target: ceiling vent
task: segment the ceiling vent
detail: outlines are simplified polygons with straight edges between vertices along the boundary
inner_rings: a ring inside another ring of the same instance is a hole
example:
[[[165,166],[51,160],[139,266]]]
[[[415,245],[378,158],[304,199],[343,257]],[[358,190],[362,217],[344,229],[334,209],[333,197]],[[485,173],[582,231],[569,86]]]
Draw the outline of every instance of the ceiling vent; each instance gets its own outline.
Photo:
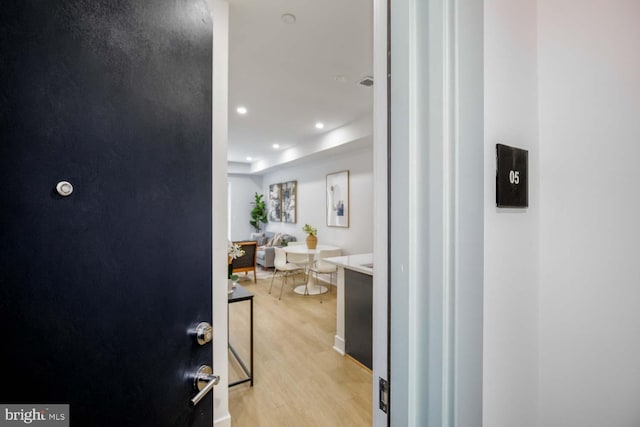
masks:
[[[359,84],[364,86],[369,87],[373,86],[374,82],[373,77],[369,76],[365,76],[360,80]]]

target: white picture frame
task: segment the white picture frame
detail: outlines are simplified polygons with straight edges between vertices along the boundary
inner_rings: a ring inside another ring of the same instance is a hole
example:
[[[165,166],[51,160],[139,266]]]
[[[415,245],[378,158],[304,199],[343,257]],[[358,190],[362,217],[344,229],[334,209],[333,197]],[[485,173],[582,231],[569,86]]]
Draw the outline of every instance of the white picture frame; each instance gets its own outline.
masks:
[[[327,226],[332,227],[339,227],[348,228],[350,217],[349,186],[349,170],[328,174],[326,177],[326,214]]]

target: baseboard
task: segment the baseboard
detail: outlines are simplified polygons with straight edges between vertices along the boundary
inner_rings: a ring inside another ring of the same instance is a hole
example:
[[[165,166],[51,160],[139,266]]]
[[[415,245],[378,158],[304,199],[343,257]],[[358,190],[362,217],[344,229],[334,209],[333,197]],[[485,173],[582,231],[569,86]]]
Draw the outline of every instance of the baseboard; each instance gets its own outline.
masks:
[[[346,354],[345,351],[345,340],[337,335],[335,335],[334,338],[334,344],[333,349],[340,354],[344,356]]]

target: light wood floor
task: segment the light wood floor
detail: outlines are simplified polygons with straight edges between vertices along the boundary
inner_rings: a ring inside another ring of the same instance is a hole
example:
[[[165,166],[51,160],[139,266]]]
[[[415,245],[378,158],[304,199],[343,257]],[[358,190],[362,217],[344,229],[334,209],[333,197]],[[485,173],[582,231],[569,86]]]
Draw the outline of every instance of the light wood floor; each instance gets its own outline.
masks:
[[[372,376],[370,372],[333,350],[336,316],[336,298],[335,287],[330,294],[324,294],[321,303],[318,296],[304,296],[293,293],[291,279],[283,293],[282,301],[277,299],[281,283],[275,279],[272,295],[268,294],[271,273],[261,272],[257,285],[246,279],[239,283],[254,294],[254,362],[255,380],[253,389],[246,383],[229,388],[229,403],[233,427],[252,426],[292,426],[301,427],[370,426],[372,422]],[[248,364],[248,336],[249,302],[229,304],[230,341]],[[230,357],[230,381],[240,379],[242,372],[234,358]],[[303,280],[299,275],[296,279],[298,284]]]

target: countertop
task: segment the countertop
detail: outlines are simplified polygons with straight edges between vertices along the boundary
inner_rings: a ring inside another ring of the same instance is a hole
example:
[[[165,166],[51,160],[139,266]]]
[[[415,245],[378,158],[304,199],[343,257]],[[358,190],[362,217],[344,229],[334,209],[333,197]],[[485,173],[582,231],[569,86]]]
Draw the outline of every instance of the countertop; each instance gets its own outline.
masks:
[[[337,257],[325,258],[322,260],[338,266],[372,276],[373,276],[373,270],[372,266],[373,260],[373,253],[369,253],[365,254],[359,254]]]

